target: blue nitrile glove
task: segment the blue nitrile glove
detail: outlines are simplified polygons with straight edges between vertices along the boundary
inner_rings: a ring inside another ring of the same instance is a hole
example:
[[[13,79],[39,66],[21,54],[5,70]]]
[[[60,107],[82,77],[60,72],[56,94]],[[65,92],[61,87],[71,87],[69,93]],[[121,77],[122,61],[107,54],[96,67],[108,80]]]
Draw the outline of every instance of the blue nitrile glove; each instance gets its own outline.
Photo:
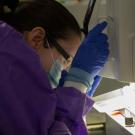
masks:
[[[88,96],[92,97],[94,94],[102,79],[102,77],[100,76],[96,76],[94,79],[94,81],[91,87],[89,89],[88,87],[87,94]],[[59,82],[59,86],[57,87],[62,87],[63,86],[65,81],[68,74],[69,73],[65,70],[63,70],[61,76],[61,78]]]
[[[76,54],[71,65],[71,70],[70,68],[67,78],[66,76],[66,81],[69,82],[74,82],[80,83],[86,86],[88,88],[86,89],[91,89],[94,81],[95,76],[97,76],[104,66],[107,60],[109,55],[109,51],[108,38],[106,34],[102,33],[105,28],[106,28],[107,24],[106,21],[95,26],[89,33],[85,40],[83,41]],[[69,83],[67,85],[67,82],[65,86],[69,86]],[[77,86],[76,88],[78,88]]]
[[[96,76],[94,79],[94,81],[91,88],[89,90],[88,88],[87,95],[91,97],[94,95],[94,94],[102,79],[102,77],[100,76]]]
[[[108,58],[109,53],[108,44],[107,40],[108,40],[107,36],[101,32],[106,28],[107,24],[108,23],[104,22],[97,25],[97,26],[90,31],[87,37],[81,45],[77,52],[73,61],[72,64],[71,68],[78,68],[83,70],[89,73],[94,76],[98,74],[103,67],[106,62]]]

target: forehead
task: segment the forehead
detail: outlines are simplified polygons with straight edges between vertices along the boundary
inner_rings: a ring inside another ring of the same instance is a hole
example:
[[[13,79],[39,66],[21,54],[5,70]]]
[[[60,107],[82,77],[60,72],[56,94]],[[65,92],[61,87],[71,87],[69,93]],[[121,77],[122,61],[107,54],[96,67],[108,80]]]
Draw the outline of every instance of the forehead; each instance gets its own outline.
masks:
[[[74,57],[75,54],[80,45],[81,41],[81,38],[78,36],[72,36],[71,38],[67,39],[59,39],[58,42],[64,50],[72,56]]]

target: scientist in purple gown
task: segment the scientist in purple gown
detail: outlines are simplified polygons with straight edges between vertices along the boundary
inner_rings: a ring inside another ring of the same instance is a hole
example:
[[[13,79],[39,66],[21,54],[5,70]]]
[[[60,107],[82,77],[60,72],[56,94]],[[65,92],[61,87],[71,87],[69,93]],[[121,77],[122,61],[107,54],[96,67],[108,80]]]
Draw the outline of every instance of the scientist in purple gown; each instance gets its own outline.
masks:
[[[6,0],[0,3],[1,7],[8,6],[9,10],[8,12],[4,12],[4,7],[0,14],[0,89],[0,135],[87,135],[88,133],[83,117],[92,107],[94,102],[92,101],[91,97],[86,94],[88,90],[93,90],[92,88],[94,81],[106,62],[109,54],[108,44],[106,35],[102,33],[106,26],[106,21],[95,26],[89,33],[86,39],[81,42],[81,33],[79,25],[73,16],[60,4],[54,0],[37,0],[21,3],[13,4],[13,1],[8,3]],[[68,71],[62,87],[58,87],[59,81],[61,77],[61,71],[68,69]]]

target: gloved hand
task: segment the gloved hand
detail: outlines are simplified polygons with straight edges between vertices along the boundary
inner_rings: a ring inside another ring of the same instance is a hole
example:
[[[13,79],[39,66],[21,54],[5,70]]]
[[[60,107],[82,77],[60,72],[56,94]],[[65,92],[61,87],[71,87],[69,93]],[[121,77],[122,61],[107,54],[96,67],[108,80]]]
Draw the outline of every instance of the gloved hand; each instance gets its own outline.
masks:
[[[71,67],[65,80],[64,86],[69,87],[71,86],[76,88],[83,92],[84,93],[87,91],[85,90],[91,89],[90,95],[93,95],[95,91],[96,85],[94,84],[98,84],[97,81],[101,82],[97,79],[95,78],[99,73],[102,69],[108,58],[109,54],[109,46],[107,40],[108,40],[107,35],[103,34],[102,32],[105,28],[107,25],[107,23],[105,22],[99,24],[91,30],[85,40],[83,41],[76,54],[71,65]]]
[[[92,85],[87,91],[87,95],[91,97],[93,96],[102,79],[102,77],[100,76],[96,76],[94,79],[94,81]],[[69,73],[65,70],[63,70],[61,76],[61,78],[59,82],[59,86],[57,87],[62,87],[63,86],[65,81],[68,74]]]
[[[87,95],[91,97],[93,96],[96,90],[100,83],[102,79],[102,77],[100,76],[96,76],[94,79],[94,81],[91,88],[87,90]]]
[[[108,23],[104,22],[97,25],[97,26],[90,31],[87,37],[81,45],[76,54],[71,66],[71,68],[78,68],[83,70],[87,72],[91,75],[95,76],[98,75],[98,74],[103,67],[106,62],[108,58],[109,53],[108,44],[107,40],[108,40],[107,36],[101,32],[106,28],[107,24]]]

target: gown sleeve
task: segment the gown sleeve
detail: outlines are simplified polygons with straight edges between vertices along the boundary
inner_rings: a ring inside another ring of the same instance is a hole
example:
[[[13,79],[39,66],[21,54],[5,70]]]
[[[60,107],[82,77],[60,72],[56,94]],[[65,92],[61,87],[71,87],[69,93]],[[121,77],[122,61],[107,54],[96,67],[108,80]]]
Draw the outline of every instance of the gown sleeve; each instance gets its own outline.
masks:
[[[52,89],[51,87],[46,73],[41,66],[39,58],[33,50],[29,48],[27,44],[23,39],[21,34],[17,32],[10,26],[3,22],[0,22],[0,134],[3,135],[49,135],[87,135],[87,130],[84,122],[83,121],[83,116],[91,109],[94,102],[88,97],[84,94],[77,90],[71,87],[61,87],[56,89]]]

